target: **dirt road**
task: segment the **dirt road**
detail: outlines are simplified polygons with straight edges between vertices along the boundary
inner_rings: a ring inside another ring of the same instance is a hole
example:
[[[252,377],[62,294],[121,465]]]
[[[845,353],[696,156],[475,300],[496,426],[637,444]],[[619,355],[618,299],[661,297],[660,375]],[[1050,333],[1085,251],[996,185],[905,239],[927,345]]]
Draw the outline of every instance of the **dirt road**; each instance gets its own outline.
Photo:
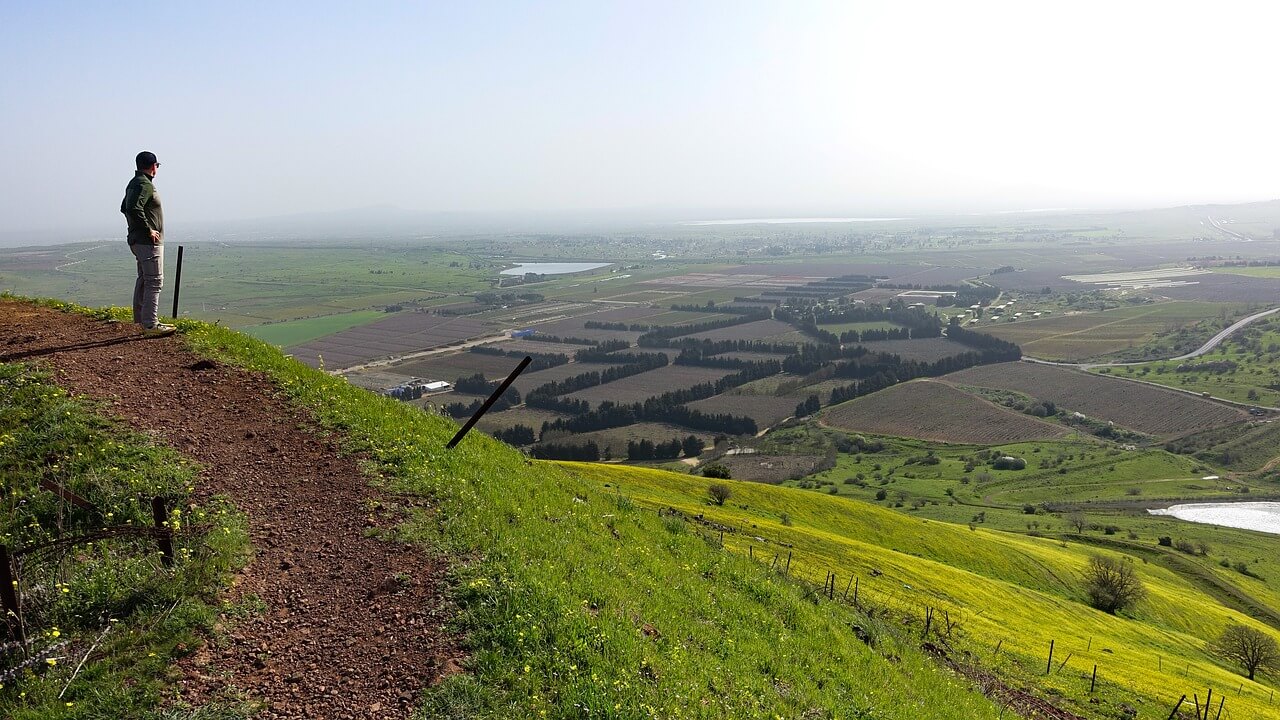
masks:
[[[103,401],[110,413],[204,466],[197,495],[227,494],[248,518],[256,556],[238,577],[229,599],[257,596],[267,609],[247,619],[226,619],[219,642],[207,644],[181,663],[183,678],[177,688],[186,701],[197,703],[236,691],[266,704],[260,718],[408,718],[418,692],[456,666],[457,644],[441,628],[452,612],[443,595],[444,562],[411,548],[366,537],[366,529],[396,523],[389,499],[368,485],[354,458],[340,454],[334,441],[319,433],[313,421],[278,398],[266,378],[205,360],[186,351],[179,337],[145,339],[133,325],[108,323],[0,299],[0,362],[26,362],[51,370],[58,384],[74,394]]]

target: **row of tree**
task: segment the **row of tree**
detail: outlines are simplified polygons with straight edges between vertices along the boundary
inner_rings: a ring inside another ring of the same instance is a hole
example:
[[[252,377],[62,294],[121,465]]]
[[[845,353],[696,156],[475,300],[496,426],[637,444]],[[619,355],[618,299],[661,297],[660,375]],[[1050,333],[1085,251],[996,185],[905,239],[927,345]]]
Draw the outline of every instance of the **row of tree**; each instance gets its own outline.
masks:
[[[517,358],[523,359],[526,355],[533,359],[526,372],[534,372],[570,362],[570,357],[562,353],[532,353],[515,350],[510,350],[488,345],[480,345],[471,347],[470,352],[477,354]]]
[[[705,442],[695,436],[691,435],[682,440],[674,438],[666,442],[655,443],[647,439],[643,439],[639,441],[629,441],[627,447],[627,456],[629,460],[665,460],[678,458],[682,452],[689,458],[698,457],[705,447]]]

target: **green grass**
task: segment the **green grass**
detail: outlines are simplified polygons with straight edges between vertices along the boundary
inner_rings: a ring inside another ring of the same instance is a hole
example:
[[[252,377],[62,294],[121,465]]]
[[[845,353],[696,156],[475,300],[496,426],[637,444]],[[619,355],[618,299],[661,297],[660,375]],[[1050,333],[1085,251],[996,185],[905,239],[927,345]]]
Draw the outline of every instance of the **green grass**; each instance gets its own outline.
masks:
[[[1223,606],[1197,582],[1157,561],[1137,566],[1152,596],[1120,618],[1086,608],[1077,578],[1091,553],[1116,551],[928,520],[826,494],[728,481],[735,496],[721,508],[707,503],[708,481],[694,476],[618,466],[537,463],[478,433],[451,452],[441,447],[457,426],[292,362],[260,341],[214,326],[183,321],[183,337],[199,352],[267,373],[284,394],[348,438],[348,450],[364,454],[377,482],[394,491],[427,495],[433,504],[404,530],[404,536],[455,556],[452,584],[460,612],[454,627],[468,638],[468,674],[453,676],[429,693],[420,717],[550,717],[555,718],[734,717],[994,718],[1000,711],[963,681],[941,670],[918,652],[925,606],[947,611],[961,625],[950,637],[955,654],[966,650],[986,659],[999,641],[1004,649],[992,665],[1016,685],[1036,684],[1091,717],[1130,702],[1145,716],[1168,710],[1179,692],[1238,684],[1238,675],[1203,655],[1204,640],[1230,621],[1260,624]],[[861,610],[838,602],[814,602],[804,582],[820,583],[827,570],[860,577]],[[1242,717],[1280,717],[1266,702],[1265,677],[1227,702]],[[1043,677],[1043,654],[1050,640],[1071,657],[1064,671]],[[760,555],[792,553],[791,580],[769,571]],[[1086,671],[1096,661],[1102,679],[1096,706],[1088,701]],[[673,507],[685,520],[658,514]],[[727,527],[722,550],[717,527]],[[871,643],[856,639],[855,624]]]
[[[385,312],[372,310],[363,310],[334,315],[246,327],[242,331],[273,345],[286,347],[299,344],[357,326],[388,317]]]
[[[1211,267],[1207,269],[1220,273],[1266,278],[1280,278],[1280,267],[1274,266],[1244,267]]]
[[[764,572],[757,564],[708,544],[698,533],[682,532],[625,497],[558,465],[531,462],[512,449],[476,433],[451,453],[442,447],[456,425],[360,390],[287,359],[264,344],[221,328],[184,322],[185,339],[198,351],[268,373],[288,396],[349,437],[351,449],[368,455],[370,467],[390,489],[432,496],[433,510],[405,531],[407,536],[455,555],[454,586],[461,613],[455,627],[469,639],[469,674],[453,676],[430,693],[422,717],[679,718],[796,717],[957,718],[994,718],[996,706],[929,662],[913,645],[886,629],[879,646],[870,649],[847,630],[850,623],[863,622],[851,609],[805,602],[802,587]]]
[[[197,470],[174,453],[100,418],[94,407],[69,397],[46,377],[23,366],[0,364],[0,506],[0,543],[14,549],[31,549],[53,540],[95,532],[105,527],[151,527],[150,496],[161,495],[175,508],[169,522],[180,530],[175,539],[175,565],[163,567],[153,538],[126,535],[73,545],[70,553],[40,553],[24,556],[20,576],[24,597],[24,634],[31,639],[35,671],[28,669],[0,685],[0,716],[17,720],[56,718],[159,717],[164,700],[174,697],[168,686],[174,662],[200,645],[197,632],[210,628],[220,609],[214,596],[245,559],[247,536],[243,518],[223,499],[197,505],[190,498]],[[41,481],[56,483],[94,504],[92,510],[69,505],[40,485]],[[0,655],[0,674],[22,658],[20,654]],[[77,675],[76,667],[96,643],[96,650]],[[225,717],[239,717],[232,708]]]
[[[1218,664],[1203,652],[1204,643],[1230,621],[1265,626],[1223,606],[1196,583],[1159,562],[1146,562],[1144,553],[1128,552],[1149,592],[1149,599],[1117,617],[1090,609],[1085,603],[1078,577],[1090,555],[1115,552],[1084,544],[1028,537],[917,518],[818,493],[731,482],[732,496],[722,508],[706,503],[707,480],[674,474],[581,464],[576,470],[650,507],[671,507],[727,528],[724,543],[732,550],[771,564],[774,553],[793,554],[792,572],[819,583],[829,569],[837,572],[841,590],[852,572],[858,577],[862,601],[897,616],[915,618],[911,625],[919,630],[925,608],[946,609],[963,627],[952,643],[988,663],[997,642],[1003,650],[996,665],[1003,673],[1060,693],[1077,712],[1117,718],[1119,702],[1133,704],[1144,718],[1169,709],[1180,693],[1207,687],[1224,689],[1241,683],[1233,668]],[[1229,700],[1234,712],[1250,717],[1279,717],[1280,709],[1267,705],[1270,685],[1245,681],[1244,693]],[[1088,674],[1095,662],[1109,686],[1099,693],[1100,706],[1089,702]],[[1055,641],[1058,661],[1067,660],[1066,671],[1043,676],[1049,640]]]
[[[1135,367],[1113,368],[1106,369],[1110,374],[1136,378],[1239,402],[1280,407],[1280,319],[1272,317],[1255,323],[1239,331],[1209,353],[1191,360],[1154,362]]]

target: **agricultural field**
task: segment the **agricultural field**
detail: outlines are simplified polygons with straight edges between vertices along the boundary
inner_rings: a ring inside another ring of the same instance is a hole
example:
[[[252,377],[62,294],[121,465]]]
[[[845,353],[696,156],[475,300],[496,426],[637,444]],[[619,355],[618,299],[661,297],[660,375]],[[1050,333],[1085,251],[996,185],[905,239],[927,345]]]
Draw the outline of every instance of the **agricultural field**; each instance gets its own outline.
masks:
[[[904,360],[929,362],[971,351],[971,348],[944,337],[904,340],[886,340],[860,343],[871,352],[895,354]]]
[[[551,382],[558,382],[584,373],[601,371],[612,366],[604,363],[593,363],[571,362],[542,370],[522,373],[512,385],[521,393],[526,394],[538,386]],[[514,368],[514,358],[501,358],[513,363],[507,372]],[[499,379],[494,374],[490,379]]]
[[[820,328],[838,335],[849,331],[882,330],[895,329],[903,327],[895,323],[887,321],[865,321],[861,322],[825,323],[820,324]]]
[[[550,411],[521,405],[507,410],[487,413],[477,422],[477,428],[483,431],[491,433],[496,430],[505,429],[519,425],[524,425],[531,428],[537,433],[544,422],[552,422],[566,416]],[[442,399],[448,399],[447,395]]]
[[[954,443],[1000,443],[1061,437],[1071,433],[1068,429],[987,402],[944,383],[926,380],[909,382],[835,406],[822,412],[820,416],[822,422],[832,427],[852,432],[911,437]]]
[[[1173,355],[1193,349],[1240,314],[1241,308],[1223,304],[1199,302],[1170,302],[1119,308],[1097,313],[1081,313],[983,326],[983,331],[1021,346],[1025,355],[1043,359],[1078,362],[1137,354],[1149,356]]]
[[[299,344],[381,319],[386,319],[385,311],[363,310],[314,318],[279,322],[242,328],[244,332],[274,345],[285,347]]]
[[[1051,401],[1061,409],[1108,421],[1137,432],[1160,437],[1171,437],[1243,421],[1248,416],[1238,408],[1151,385],[1095,375],[1072,369],[1027,362],[1013,362],[969,368],[943,377],[943,381],[958,385],[970,385],[1008,390],[1024,394],[1034,399]]]
[[[482,373],[489,379],[494,380],[506,377],[519,363],[519,358],[491,355],[464,351],[455,353],[441,354],[394,364],[380,369],[407,377],[414,377],[429,380],[441,380],[451,383],[461,377],[469,377],[477,373]]]
[[[374,360],[459,344],[470,339],[492,335],[495,329],[485,324],[465,317],[448,317],[421,311],[405,311],[376,322],[347,330],[291,348],[291,355],[313,367],[324,365],[326,369],[343,368]]]
[[[605,384],[580,390],[564,396],[570,399],[588,401],[593,407],[602,402],[629,403],[641,402],[648,398],[673,390],[687,388],[706,382],[713,382],[735,371],[726,369],[679,365],[669,365],[664,367],[630,376]]]
[[[1238,331],[1211,352],[1190,360],[1153,362],[1136,367],[1094,369],[1096,372],[1106,372],[1113,375],[1138,377],[1144,380],[1243,403],[1273,407],[1280,406],[1280,320],[1273,317],[1256,322]]]
[[[756,340],[772,342],[805,342],[809,340],[792,326],[782,321],[771,319],[766,319],[729,327],[693,334],[686,337],[697,340]]]
[[[794,413],[797,404],[804,399],[770,394],[753,395],[749,394],[734,394],[730,392],[688,403],[687,407],[709,413],[725,413],[749,417],[754,420],[759,428],[764,429],[776,424]]]

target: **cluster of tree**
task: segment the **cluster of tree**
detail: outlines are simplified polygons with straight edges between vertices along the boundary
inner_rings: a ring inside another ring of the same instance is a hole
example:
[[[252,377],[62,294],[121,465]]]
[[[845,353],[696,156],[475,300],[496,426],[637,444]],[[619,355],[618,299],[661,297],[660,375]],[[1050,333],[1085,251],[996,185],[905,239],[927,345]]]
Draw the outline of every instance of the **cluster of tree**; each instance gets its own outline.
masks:
[[[674,326],[664,326],[655,328],[640,336],[637,340],[637,345],[649,347],[668,347],[671,343],[671,339],[685,335],[690,335],[771,318],[772,314],[768,309],[757,309],[752,312],[737,314],[723,319],[706,321],[698,323]]]
[[[798,404],[794,412],[794,416],[798,418],[814,414],[821,408],[821,403],[818,394],[811,394],[805,400]]]
[[[522,359],[526,356],[532,357],[532,362],[525,372],[534,372],[569,363],[570,357],[562,353],[528,353],[521,351],[505,349],[496,346],[484,345],[470,347],[470,353],[517,358]]]
[[[871,328],[861,331],[851,329],[840,334],[839,341],[848,344],[864,342],[871,342],[889,340],[903,340],[912,338],[910,328]]]
[[[701,453],[705,446],[704,442],[695,436],[690,435],[683,440],[674,438],[667,442],[657,443],[644,439],[638,441],[628,441],[627,456],[629,460],[664,460],[678,458],[682,452],[688,457],[695,457]]]
[[[783,366],[780,360],[748,360],[740,358],[705,355],[695,348],[686,348],[674,359],[673,364],[681,365],[752,370],[754,374],[760,377],[765,377],[778,373]]]
[[[512,446],[520,447],[533,444],[537,439],[534,429],[526,425],[518,424],[511,427],[498,430],[493,433],[493,437]]]
[[[799,347],[794,343],[776,343],[745,339],[735,339],[717,340],[685,338],[670,344],[671,346],[686,349],[695,349],[704,356],[716,355],[729,352],[756,352],[786,355],[792,354],[799,351]]]
[[[574,353],[574,360],[582,362],[622,362],[618,356],[609,354],[632,347],[628,341],[619,339],[610,339],[601,342],[596,346],[579,350]],[[637,357],[633,354],[625,357]]]
[[[941,336],[942,326],[936,315],[922,308],[911,308],[897,298],[884,305],[865,305],[847,306],[836,308],[824,307],[814,308],[813,319],[817,325],[862,322],[889,322],[909,329],[911,338],[916,339]]]
[[[529,450],[530,455],[535,458],[542,459],[580,461],[599,461],[601,456],[598,445],[593,440],[582,444],[566,443],[545,443],[532,446]]]
[[[619,322],[586,321],[583,326],[588,329],[598,329],[616,331],[622,331],[645,332],[652,329],[653,325],[636,323],[630,324]]]
[[[477,399],[470,403],[458,402],[449,403],[443,406],[443,410],[452,417],[457,418],[469,417],[479,410],[484,401]],[[510,387],[508,392],[499,397],[490,409],[491,412],[498,412],[509,409],[519,402],[512,402],[509,393],[515,389]]]
[[[967,329],[961,326],[958,318],[953,318],[947,329],[947,338],[980,351],[983,357],[981,364],[1016,361],[1021,359],[1021,349],[1017,344],[1003,340],[982,332]]]
[[[1211,372],[1217,374],[1227,373],[1236,371],[1239,367],[1236,362],[1229,360],[1214,360],[1216,361],[1194,362],[1184,362],[1175,367],[1175,371],[1179,373],[1196,372]]]
[[[500,293],[488,291],[475,294],[474,298],[477,303],[488,305],[516,305],[543,302],[545,298],[542,294],[531,292],[516,293],[512,292]]]
[[[502,384],[499,380],[489,381],[483,373],[477,373],[471,376],[457,378],[454,384],[455,390],[465,393],[488,396]],[[521,400],[520,394],[515,387],[507,387],[499,401],[505,401],[508,407],[520,404]]]
[[[705,313],[748,314],[759,314],[764,308],[728,304],[718,306],[712,301],[707,301],[706,305],[686,304],[677,304],[669,306],[672,311],[677,311]]]
[[[596,345],[597,341],[592,339],[569,336],[560,336],[541,333],[536,333],[521,339],[541,342],[554,343],[584,345]]]
[[[712,388],[709,394],[694,393],[687,390],[669,392],[658,397],[650,398],[641,403],[619,404],[608,401],[602,402],[593,411],[585,401],[571,401],[576,412],[571,417],[544,422],[540,432],[561,430],[578,433],[629,425],[641,422],[664,422],[692,429],[733,435],[754,434],[759,430],[753,419],[724,413],[711,414],[685,407],[684,403],[712,395],[716,392]]]

